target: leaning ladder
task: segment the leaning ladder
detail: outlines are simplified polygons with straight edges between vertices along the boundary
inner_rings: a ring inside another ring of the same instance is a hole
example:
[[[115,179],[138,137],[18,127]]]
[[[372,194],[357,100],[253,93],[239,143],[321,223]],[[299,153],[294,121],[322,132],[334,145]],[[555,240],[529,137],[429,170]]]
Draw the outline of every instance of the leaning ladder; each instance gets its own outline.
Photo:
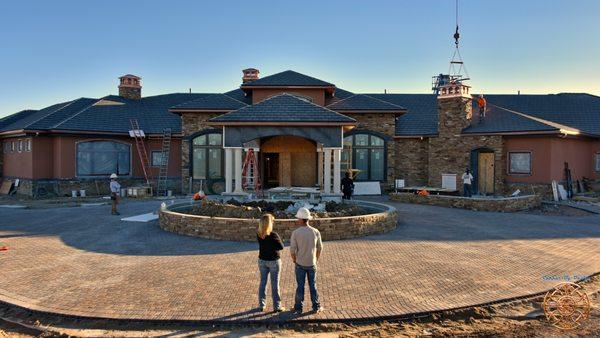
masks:
[[[137,151],[142,167],[143,172],[147,185],[150,186],[149,166],[150,165],[144,141],[145,133],[140,129],[139,124],[137,119],[130,119],[131,129],[129,133],[131,137],[135,139]]]
[[[261,184],[257,158],[253,148],[250,148],[248,151],[243,164],[242,173],[242,187],[244,190],[249,189],[253,189],[258,196],[262,193],[262,186]]]
[[[168,193],[167,185],[169,160],[171,144],[172,132],[170,128],[164,128],[163,131],[161,157],[160,156],[161,161],[159,171],[157,183],[157,196],[166,196]]]

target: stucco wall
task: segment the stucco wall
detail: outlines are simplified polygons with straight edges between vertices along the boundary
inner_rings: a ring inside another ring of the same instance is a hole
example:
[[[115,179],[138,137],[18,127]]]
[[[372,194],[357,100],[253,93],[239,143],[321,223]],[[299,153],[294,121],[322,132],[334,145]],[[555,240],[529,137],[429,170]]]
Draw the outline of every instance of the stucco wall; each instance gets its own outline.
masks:
[[[3,140],[3,143],[9,143],[14,142],[15,147],[13,152],[6,152],[2,148],[3,158],[3,176],[13,178],[33,178],[34,173],[33,170],[33,151],[28,152],[26,151],[18,152],[18,141],[28,139],[26,137],[17,138],[8,138]]]

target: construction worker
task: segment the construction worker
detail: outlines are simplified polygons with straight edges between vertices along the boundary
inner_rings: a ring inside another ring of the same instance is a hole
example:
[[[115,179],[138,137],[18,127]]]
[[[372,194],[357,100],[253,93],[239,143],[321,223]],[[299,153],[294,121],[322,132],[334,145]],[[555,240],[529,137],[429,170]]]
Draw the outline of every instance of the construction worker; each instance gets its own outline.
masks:
[[[463,196],[466,197],[471,197],[472,195],[472,182],[474,178],[471,173],[469,168],[466,168],[466,169],[465,173],[461,177],[463,181]]]
[[[111,214],[114,215],[120,215],[120,214],[117,210],[117,206],[119,202],[119,195],[121,187],[121,186],[117,181],[118,177],[116,173],[114,173],[110,175],[110,186],[109,184],[111,195],[112,207]]]
[[[351,175],[350,171],[349,171],[345,173],[345,177],[341,180],[341,183],[343,195],[343,199],[350,200],[354,189],[354,183],[351,177]]]
[[[487,102],[483,95],[482,94],[478,96],[477,103],[479,110],[479,117],[480,119],[484,117],[485,117],[485,113]]]

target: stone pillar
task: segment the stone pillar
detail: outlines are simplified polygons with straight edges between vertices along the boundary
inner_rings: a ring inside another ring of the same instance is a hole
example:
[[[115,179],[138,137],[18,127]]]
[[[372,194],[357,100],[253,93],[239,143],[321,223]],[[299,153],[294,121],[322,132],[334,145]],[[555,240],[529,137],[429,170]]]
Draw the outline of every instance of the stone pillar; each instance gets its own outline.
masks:
[[[324,179],[323,192],[327,194],[331,194],[331,148],[324,148]]]
[[[235,165],[234,163],[235,171],[235,187],[234,191],[235,193],[239,193],[243,192],[242,189],[242,164],[243,166],[242,159],[242,149],[240,148],[236,148],[234,149],[234,153]]]
[[[336,194],[341,194],[340,183],[341,178],[340,175],[341,153],[341,149],[334,149],[333,152],[333,164],[334,162],[333,171],[333,193]]]
[[[232,191],[232,183],[233,155],[233,149],[229,148],[225,148],[225,193],[231,193]]]

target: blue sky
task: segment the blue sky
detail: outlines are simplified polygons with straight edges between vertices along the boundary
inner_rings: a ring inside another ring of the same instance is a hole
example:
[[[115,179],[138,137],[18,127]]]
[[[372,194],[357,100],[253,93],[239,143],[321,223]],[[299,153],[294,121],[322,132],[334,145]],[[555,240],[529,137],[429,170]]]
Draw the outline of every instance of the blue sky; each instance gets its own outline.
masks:
[[[141,76],[144,96],[174,92],[222,92],[239,86],[242,68],[256,67],[265,75],[291,69],[332,82],[345,89],[358,92],[395,92],[428,93],[432,75],[448,71],[448,63],[453,50],[454,0],[386,1],[311,1],[106,1],[19,1],[0,2],[0,117],[27,108],[38,109],[51,104],[81,97],[99,97],[117,92],[117,77],[129,72]],[[486,93],[534,93],[585,92],[600,95],[600,0],[574,0],[570,1],[536,0],[521,1],[462,0],[460,12],[462,54],[470,74],[474,91]]]

